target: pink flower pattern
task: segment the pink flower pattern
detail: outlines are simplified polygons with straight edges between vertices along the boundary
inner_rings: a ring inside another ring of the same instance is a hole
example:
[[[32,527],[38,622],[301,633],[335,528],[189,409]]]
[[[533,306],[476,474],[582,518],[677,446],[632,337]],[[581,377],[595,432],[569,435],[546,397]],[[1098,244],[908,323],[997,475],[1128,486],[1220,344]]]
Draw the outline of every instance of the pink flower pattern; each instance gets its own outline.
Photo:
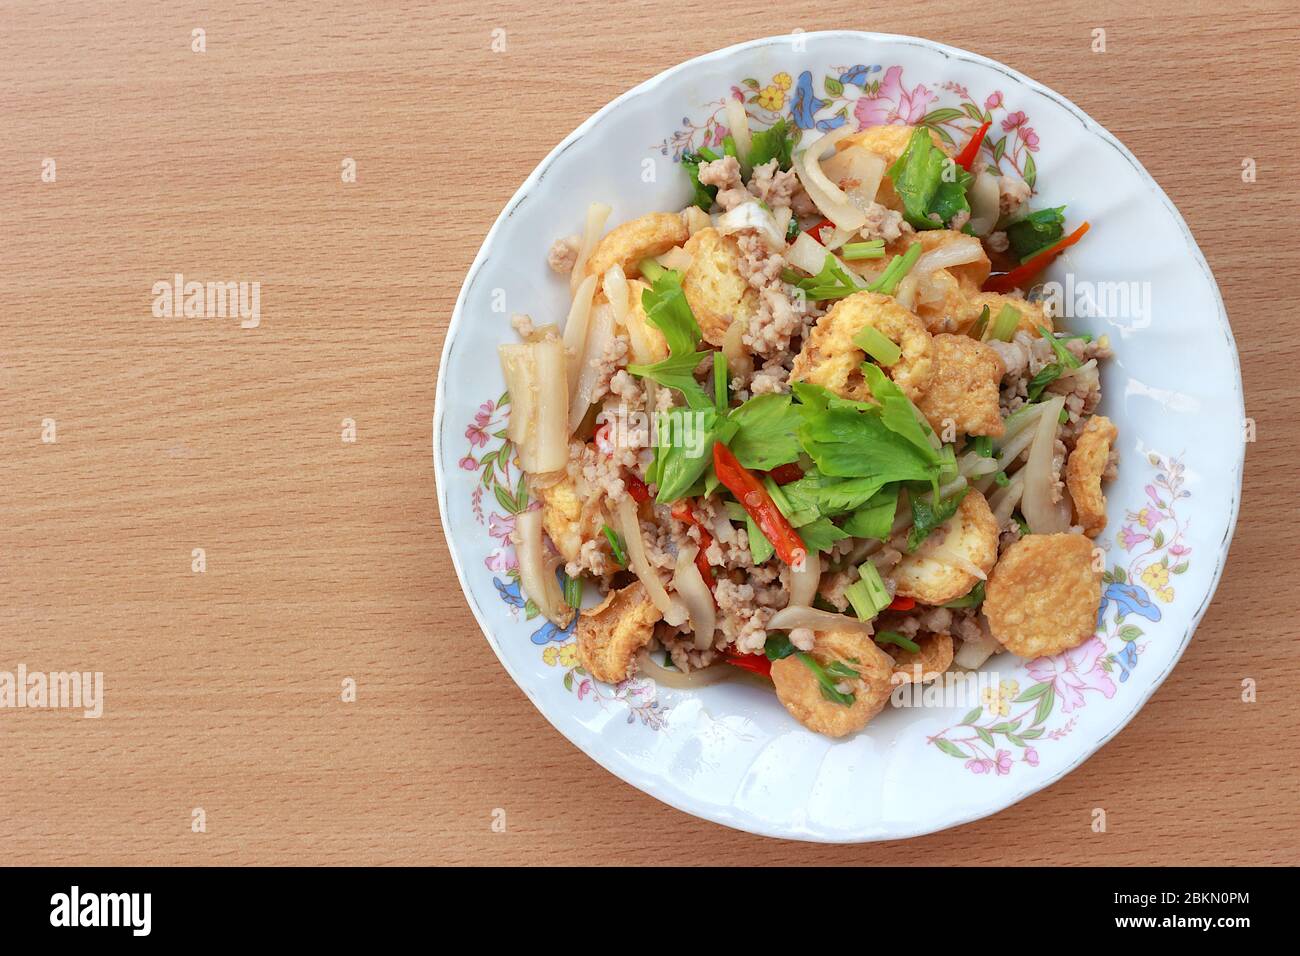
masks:
[[[878,90],[873,94],[859,98],[854,108],[854,114],[860,127],[893,124],[915,125],[921,121],[926,114],[928,105],[939,98],[922,83],[907,91],[902,84],[902,67],[894,66],[888,69]]]
[[[1099,691],[1108,699],[1113,697],[1116,691],[1115,685],[1102,666],[1101,661],[1106,652],[1106,644],[1095,635],[1080,646],[1053,657],[1043,657],[1029,662],[1027,668],[1031,676],[1037,681],[1051,683],[1055,692],[1062,703],[1062,711],[1068,713],[1085,704],[1084,692],[1090,690]]]

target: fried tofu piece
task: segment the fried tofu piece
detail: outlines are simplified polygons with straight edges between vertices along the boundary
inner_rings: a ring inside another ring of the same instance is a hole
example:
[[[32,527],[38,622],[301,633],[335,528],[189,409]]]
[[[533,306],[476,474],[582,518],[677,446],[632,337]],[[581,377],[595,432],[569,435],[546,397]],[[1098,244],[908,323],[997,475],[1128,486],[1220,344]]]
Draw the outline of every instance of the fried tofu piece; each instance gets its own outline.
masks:
[[[870,400],[871,393],[860,368],[868,356],[851,340],[866,326],[873,327],[899,346],[902,352],[899,362],[883,370],[911,400],[915,401],[929,385],[933,374],[931,337],[917,317],[891,297],[863,291],[839,300],[826,314],[820,317],[792,365],[791,381],[805,381],[825,387],[843,397],[859,400]]]
[[[1101,482],[1109,463],[1110,452],[1118,433],[1117,427],[1105,416],[1095,415],[1088,420],[1078,438],[1066,466],[1067,487],[1075,509],[1076,521],[1088,537],[1096,538],[1106,527],[1106,498],[1101,489]]]
[[[608,683],[617,683],[626,679],[634,672],[633,660],[638,650],[650,642],[656,624],[663,615],[650,600],[643,585],[638,581],[616,591],[611,590],[600,604],[581,612],[576,629],[577,646],[580,663],[598,680]]]
[[[988,579],[983,610],[995,638],[1017,655],[1027,659],[1049,656],[1077,647],[1094,634],[1101,595],[1101,570],[1094,562],[1094,544],[1084,535],[1062,533],[1047,535],[1027,535],[1007,548]]]
[[[905,555],[893,572],[897,595],[912,598],[925,605],[938,605],[967,594],[980,578],[968,571],[954,566],[946,556],[959,555],[977,567],[986,575],[993,569],[998,556],[999,527],[984,496],[972,488],[966,494],[952,519],[931,533],[929,537],[915,552]]]
[[[1000,394],[999,383],[1006,370],[1004,362],[993,348],[966,335],[940,334],[932,337],[934,373],[929,386],[916,403],[937,434],[943,437],[949,422],[958,434],[1002,436],[1004,429],[999,403]]]
[[[837,662],[857,673],[857,678],[833,678],[848,685],[854,699],[850,706],[838,703],[824,696],[817,676],[797,654],[772,662],[771,675],[779,701],[800,723],[812,731],[834,737],[841,737],[860,729],[883,709],[892,691],[893,659],[864,634],[848,630],[820,632],[809,655],[824,668]]]
[[[989,324],[994,321],[1005,305],[1011,305],[1021,316],[1016,330],[1023,330],[1035,337],[1039,337],[1038,327],[1042,326],[1050,332],[1054,330],[1052,320],[1041,302],[1033,302],[1017,297],[1001,294],[980,292],[969,297],[964,310],[959,319],[958,331],[968,333],[978,320],[985,306],[989,307]]]
[[[740,272],[740,252],[736,240],[710,227],[695,232],[683,247],[692,257],[692,264],[682,277],[683,292],[701,328],[705,340],[714,346],[721,346],[728,328],[734,319],[747,324],[758,308],[759,295]]]
[[[594,500],[584,501],[578,494],[573,479],[566,474],[551,484],[543,486],[539,483],[530,483],[530,494],[542,503],[542,526],[559,552],[567,562],[577,561],[583,542],[599,537],[602,522],[599,516],[599,504]]]
[[[612,265],[621,264],[626,277],[640,276],[639,264],[642,260],[663,254],[675,246],[683,244],[688,239],[688,230],[685,222],[680,214],[657,212],[621,224],[605,235],[596,245],[587,261],[585,269],[587,275],[602,276]]]
[[[886,650],[894,660],[893,680],[897,683],[924,683],[937,678],[951,667],[954,659],[954,645],[952,637],[947,634],[924,634],[917,637],[914,642],[921,648],[918,652],[912,652],[896,645],[887,645]]]

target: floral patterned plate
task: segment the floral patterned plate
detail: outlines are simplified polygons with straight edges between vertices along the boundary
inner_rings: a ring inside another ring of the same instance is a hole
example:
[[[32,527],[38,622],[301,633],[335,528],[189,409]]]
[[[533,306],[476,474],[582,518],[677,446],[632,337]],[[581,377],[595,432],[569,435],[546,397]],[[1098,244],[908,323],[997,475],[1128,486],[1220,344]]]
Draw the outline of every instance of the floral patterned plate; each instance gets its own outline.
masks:
[[[434,425],[434,454],[443,523],[462,588],[489,642],[511,676],[552,724],[597,762],[630,783],[687,812],[751,832],[805,840],[851,842],[919,835],[996,813],[1076,768],[1130,720],[1176,663],[1217,586],[1236,519],[1244,448],[1242,389],[1237,354],[1215,281],[1178,211],[1126,148],[1065,98],[1000,64],[973,54],[915,38],[837,31],[762,39],[723,50],[673,68],[613,101],[564,140],[533,172],[498,218],[474,262],[455,307],[441,365]],[[531,505],[503,427],[510,412],[494,350],[511,338],[510,312],[556,322],[568,311],[567,286],[547,270],[545,253],[553,238],[579,230],[588,201],[610,202],[613,222],[686,204],[689,192],[677,162],[684,150],[722,141],[728,97],[739,98],[759,127],[785,115],[804,131],[805,142],[843,124],[922,123],[960,144],[985,120],[993,124],[984,158],[1035,187],[1034,206],[1069,204],[1070,221],[1090,220],[1093,232],[1053,265],[1048,275],[1071,330],[1109,335],[1116,355],[1103,369],[1103,411],[1119,425],[1120,478],[1108,486],[1109,526],[1099,542],[1108,555],[1096,635],[1073,652],[1028,662],[1003,653],[988,661],[974,681],[889,708],[856,736],[836,741],[808,732],[789,717],[769,689],[745,678],[685,693],[640,677],[612,687],[592,680],[576,660],[572,634],[543,621],[522,594],[508,537],[515,515]]]

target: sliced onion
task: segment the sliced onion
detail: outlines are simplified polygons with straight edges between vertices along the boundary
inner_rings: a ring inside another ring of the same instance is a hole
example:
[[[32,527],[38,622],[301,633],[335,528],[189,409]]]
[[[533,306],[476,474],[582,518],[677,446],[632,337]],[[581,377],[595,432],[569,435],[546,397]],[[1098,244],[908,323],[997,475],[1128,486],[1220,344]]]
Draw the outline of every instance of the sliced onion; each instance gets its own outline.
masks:
[[[789,606],[810,606],[816,595],[821,575],[821,561],[819,552],[810,551],[796,569],[792,569],[789,588],[790,592]]]
[[[711,594],[695,562],[698,546],[690,545],[679,549],[672,580],[673,589],[682,602],[689,617],[696,649],[702,650],[712,647],[716,618],[715,605]]]
[[[1027,462],[1021,472],[1024,478],[1024,490],[1020,508],[1033,534],[1047,534],[1065,532],[1069,525],[1069,506],[1065,499],[1053,502],[1051,494],[1056,480],[1051,468],[1055,450],[1055,443],[1059,426],[1058,417],[1066,399],[1062,396],[1044,402]]]
[[[837,184],[853,180],[857,185],[846,188],[846,195],[863,210],[874,201],[886,171],[887,164],[884,158],[873,152],[855,144],[837,152],[821,162],[821,169],[829,179]]]
[[[737,158],[742,167],[748,168],[748,158],[751,148],[751,135],[748,116],[743,103],[732,96],[728,96],[726,101],[725,110],[728,128],[736,148]]]
[[[939,499],[942,500],[947,498],[958,491],[966,487],[968,483],[965,477],[960,474],[949,482],[939,487]]]
[[[1023,473],[1018,473],[1010,479],[1006,486],[998,489],[990,495],[988,502],[996,523],[999,529],[1005,526],[1022,497],[1024,486],[1024,480]]]
[[[570,435],[576,430],[586,416],[601,370],[601,359],[614,336],[614,324],[612,310],[608,303],[595,306],[590,317],[587,338],[580,365],[571,383],[568,423]]]
[[[915,311],[919,281],[917,275],[909,274],[900,282],[895,294],[897,303],[910,311]]]
[[[580,361],[584,352],[589,324],[589,318],[597,281],[597,276],[588,276],[579,285],[573,296],[573,300],[564,326],[563,343],[568,357],[566,382],[571,386],[575,382]]]
[[[715,224],[718,231],[724,235],[732,234],[749,229],[755,230],[769,247],[778,251],[784,250],[786,243],[784,233],[779,230],[771,214],[755,200],[741,203],[719,216]]]
[[[588,208],[583,235],[570,277],[571,292],[576,290],[585,277],[585,269],[587,261],[600,238],[606,221],[612,210],[610,206],[602,203],[591,203]]]
[[[953,661],[956,666],[972,670],[981,667],[989,657],[1003,650],[1002,646],[986,629],[982,629],[981,637],[975,640],[963,639],[962,644],[954,655]]]
[[[746,323],[737,317],[733,317],[724,334],[721,350],[728,361],[729,376],[747,379],[753,372],[753,357],[743,343],[743,336],[746,329]]]
[[[787,630],[802,627],[817,631],[851,631],[869,636],[875,633],[872,625],[849,616],[805,606],[790,606],[779,611],[770,619],[767,626],[768,630]]]
[[[987,580],[987,574],[961,550],[949,546],[946,542],[946,535],[939,537],[932,535],[913,553],[919,556],[962,571],[981,580]]]
[[[997,460],[981,455],[975,451],[971,451],[962,455],[958,460],[958,468],[959,474],[968,479],[976,478],[986,475],[995,473],[1001,469]]]
[[[1000,213],[1000,190],[997,177],[986,170],[977,175],[969,194],[971,209],[971,217],[967,225],[975,236],[986,236],[992,231],[998,220]]]
[[[824,266],[827,255],[834,255],[807,232],[801,232],[784,253],[787,262],[797,268],[814,275],[820,273]],[[835,266],[846,271],[854,281],[858,281],[856,274],[848,268],[842,260],[833,256]],[[866,284],[859,282],[864,288]]]
[[[1022,431],[1037,423],[1043,409],[1043,404],[1036,403],[1023,405],[1004,420],[1004,434],[995,441],[995,446],[1000,447],[1005,445]]]
[[[1036,428],[1024,428],[1001,446],[998,450],[998,456],[994,462],[999,470],[1006,470],[1015,463],[1036,437]]]
[[[558,557],[546,555],[542,539],[542,514],[540,509],[529,509],[517,515],[511,536],[518,557],[522,590],[546,618],[561,627],[566,626],[575,610],[566,603],[555,572],[559,562]]]
[[[839,228],[857,231],[866,221],[866,213],[850,200],[849,196],[829,179],[821,167],[819,157],[841,140],[857,132],[851,124],[845,124],[800,153],[794,163],[794,170],[808,195],[823,215]]]
[[[602,288],[611,308],[615,327],[625,327],[627,314],[629,309],[629,286],[621,265],[616,263],[609,268],[603,277]]]
[[[674,669],[670,670],[656,662],[651,656],[648,648],[643,647],[637,652],[638,672],[652,679],[659,685],[673,689],[687,690],[712,685],[739,673],[738,669],[724,666],[720,660],[708,666],[687,672]]]
[[[656,261],[665,268],[683,273],[689,270],[695,258],[681,246],[676,246],[659,256]]]
[[[981,242],[976,238],[968,236],[946,242],[942,245],[921,255],[908,275],[926,275],[939,269],[944,269],[976,261],[985,255]]]
[[[699,231],[712,226],[712,221],[708,213],[697,206],[692,205],[683,210],[682,215],[688,230],[688,235],[692,236]]]
[[[614,514],[616,527],[623,539],[626,547],[631,569],[645,587],[648,597],[664,616],[664,620],[671,625],[677,626],[683,623],[687,616],[681,605],[670,598],[657,572],[650,566],[646,553],[634,502],[628,494],[614,504]]]
[[[568,460],[569,410],[566,382],[566,354],[560,339],[552,337],[541,341],[504,344],[498,348],[503,374],[511,399],[507,436],[516,446],[521,466],[525,472],[534,474],[554,471],[564,467]]]

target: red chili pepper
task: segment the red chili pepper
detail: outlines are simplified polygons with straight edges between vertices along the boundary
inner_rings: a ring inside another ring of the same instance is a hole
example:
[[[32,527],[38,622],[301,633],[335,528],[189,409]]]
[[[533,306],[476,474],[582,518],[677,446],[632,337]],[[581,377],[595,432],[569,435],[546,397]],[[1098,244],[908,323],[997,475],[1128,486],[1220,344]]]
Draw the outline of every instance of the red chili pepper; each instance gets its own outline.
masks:
[[[807,555],[806,547],[798,534],[782,514],[759,479],[740,464],[728,447],[721,442],[715,442],[713,453],[715,470],[721,483],[729,489],[769,540],[779,558],[790,566],[802,564]]]
[[[899,596],[893,599],[888,607],[889,610],[898,611],[908,611],[914,609],[916,605],[915,598]]]
[[[763,654],[727,654],[723,659],[730,665],[770,678],[772,662]]]
[[[1036,254],[1026,262],[1006,273],[989,278],[983,285],[983,291],[1001,293],[1005,293],[1017,288],[1024,288],[1044,269],[1049,265],[1067,248],[1075,244],[1086,234],[1091,225],[1085,221],[1080,227],[1054,244]]]
[[[991,121],[986,121],[980,126],[967,144],[954,158],[956,164],[969,171],[977,156],[981,145],[991,125]]]
[[[826,228],[835,229],[835,225],[830,219],[823,219],[804,231],[809,234],[820,243],[825,244],[826,240],[822,235],[822,230]]]
[[[778,486],[789,484],[802,478],[804,473],[797,463],[787,463],[776,467],[767,472],[768,474]]]
[[[626,471],[624,477],[628,492],[637,504],[642,504],[652,500],[648,487],[640,477],[630,471]]]
[[[699,549],[696,554],[694,562],[702,577],[711,592],[716,589],[716,580],[712,566],[708,562],[705,552],[712,544],[713,538],[709,532],[694,514],[685,499],[676,503],[673,507],[671,513],[673,517],[682,522],[694,525],[698,529],[699,539]]]

